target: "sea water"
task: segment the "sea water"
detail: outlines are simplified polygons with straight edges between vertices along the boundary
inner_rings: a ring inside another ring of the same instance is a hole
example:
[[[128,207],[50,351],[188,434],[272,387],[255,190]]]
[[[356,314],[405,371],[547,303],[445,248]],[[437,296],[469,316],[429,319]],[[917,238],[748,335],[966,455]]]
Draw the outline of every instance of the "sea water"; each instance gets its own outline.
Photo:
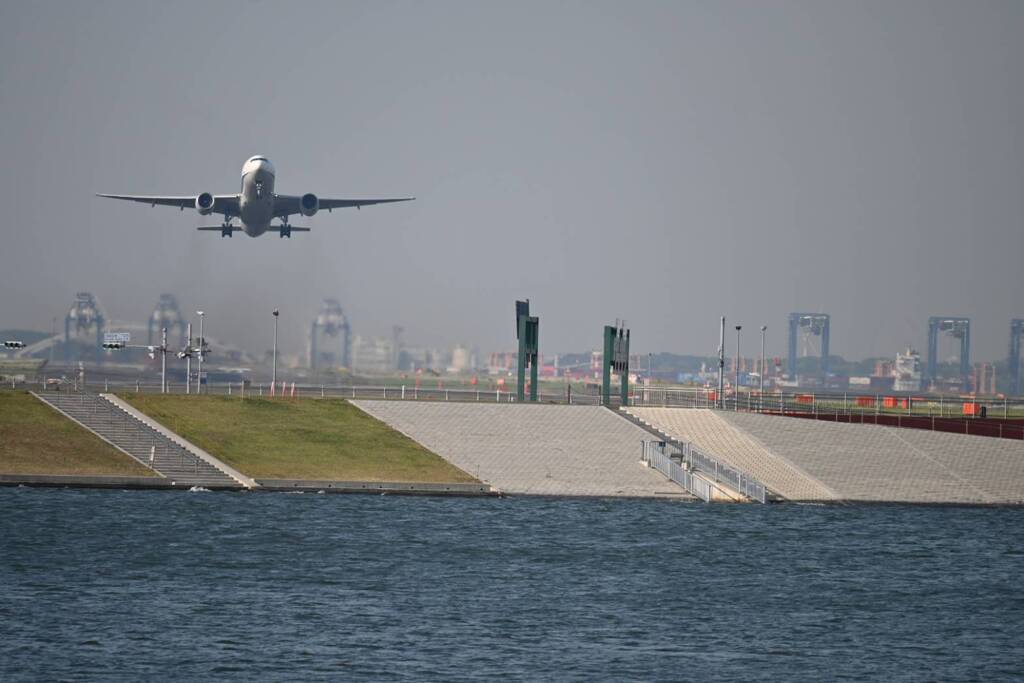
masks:
[[[430,497],[0,488],[0,680],[268,679],[273,680],[833,680],[909,681],[1020,680],[1024,675],[1024,509],[890,506],[712,505],[663,500]]]

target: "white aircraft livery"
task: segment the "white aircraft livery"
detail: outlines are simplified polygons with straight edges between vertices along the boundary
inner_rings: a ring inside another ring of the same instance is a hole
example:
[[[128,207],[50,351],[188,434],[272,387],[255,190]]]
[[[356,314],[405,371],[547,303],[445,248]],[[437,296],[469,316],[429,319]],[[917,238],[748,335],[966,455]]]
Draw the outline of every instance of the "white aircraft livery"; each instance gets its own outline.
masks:
[[[204,192],[196,196],[148,196],[100,194],[96,196],[134,201],[152,205],[174,206],[182,210],[194,207],[200,215],[223,214],[224,220],[220,226],[198,227],[199,231],[220,231],[222,237],[231,237],[234,231],[242,231],[254,238],[268,231],[277,232],[281,238],[290,237],[292,232],[308,232],[311,228],[291,226],[287,219],[293,215],[312,216],[322,209],[342,208],[413,200],[413,198],[359,199],[324,199],[310,192],[301,196],[274,194],[276,172],[270,161],[265,156],[253,156],[242,166],[241,189],[238,194],[216,195]],[[242,226],[233,225],[230,221],[237,216]],[[280,219],[280,224],[270,225],[273,218]]]

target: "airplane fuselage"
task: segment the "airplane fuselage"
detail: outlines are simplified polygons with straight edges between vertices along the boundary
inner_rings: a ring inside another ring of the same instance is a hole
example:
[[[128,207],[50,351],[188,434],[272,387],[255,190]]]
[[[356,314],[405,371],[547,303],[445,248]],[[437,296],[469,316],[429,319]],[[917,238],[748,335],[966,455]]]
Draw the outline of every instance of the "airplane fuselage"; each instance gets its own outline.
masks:
[[[275,169],[267,159],[254,157],[245,163],[242,170],[239,204],[239,218],[247,235],[254,237],[261,235],[267,231],[274,216],[274,195]]]

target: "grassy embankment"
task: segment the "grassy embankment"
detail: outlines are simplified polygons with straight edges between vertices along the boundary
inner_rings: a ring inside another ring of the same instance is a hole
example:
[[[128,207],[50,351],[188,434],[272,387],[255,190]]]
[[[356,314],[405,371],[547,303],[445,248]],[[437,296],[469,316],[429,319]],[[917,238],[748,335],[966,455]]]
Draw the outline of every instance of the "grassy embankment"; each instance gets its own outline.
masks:
[[[264,399],[211,396],[150,395],[129,393],[121,397],[138,409],[240,471],[257,479],[289,479],[412,482],[471,482],[475,479],[405,436],[344,401],[336,399]]]
[[[25,391],[0,391],[0,474],[156,476],[153,472],[54,410]]]

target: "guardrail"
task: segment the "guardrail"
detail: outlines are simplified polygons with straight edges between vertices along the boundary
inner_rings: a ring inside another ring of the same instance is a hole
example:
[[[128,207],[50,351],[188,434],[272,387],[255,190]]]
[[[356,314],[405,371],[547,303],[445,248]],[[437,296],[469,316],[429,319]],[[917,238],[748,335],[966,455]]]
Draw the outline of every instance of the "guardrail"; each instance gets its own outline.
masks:
[[[672,459],[665,451],[665,443],[643,441],[642,446],[642,459],[654,469],[660,472],[672,481],[678,484],[692,494],[705,502],[710,502],[712,494],[710,484],[701,478],[696,477],[679,463]]]
[[[826,416],[897,416],[981,420],[985,419],[1024,420],[1024,400],[1015,398],[930,395],[919,396],[825,392],[766,392],[762,395],[755,390],[728,394],[723,401],[717,401],[715,390],[698,387],[653,388],[640,385],[633,388],[629,397],[630,405],[640,407],[718,408],[738,411]],[[202,386],[203,394],[271,397],[428,400],[433,401],[516,402],[515,388],[487,388],[462,385],[427,387],[410,384],[383,384],[334,385],[304,383],[252,383],[246,389],[241,382],[211,382]],[[583,389],[572,385],[556,390],[545,382],[538,397],[539,402],[586,405],[602,405],[599,388],[591,385]],[[105,391],[159,393],[159,382],[95,378],[89,383],[89,391]],[[77,391],[71,381],[56,386],[42,387],[46,391]],[[185,393],[184,381],[168,383],[169,393]],[[611,406],[620,406],[619,392],[613,391]],[[1016,423],[1022,429],[1019,438],[1024,438],[1024,424]]]
[[[683,459],[693,468],[712,477],[715,482],[722,483],[745,496],[760,503],[766,503],[767,499],[765,486],[752,477],[736,469],[701,451],[688,442],[680,443]]]
[[[691,471],[696,471],[712,480],[729,488],[752,500],[763,504],[767,502],[767,491],[764,485],[754,478],[724,463],[700,450],[688,442],[643,441],[643,459],[656,469],[700,497],[692,487],[707,483],[691,475]],[[710,488],[708,488],[708,498],[701,499],[710,500]]]

